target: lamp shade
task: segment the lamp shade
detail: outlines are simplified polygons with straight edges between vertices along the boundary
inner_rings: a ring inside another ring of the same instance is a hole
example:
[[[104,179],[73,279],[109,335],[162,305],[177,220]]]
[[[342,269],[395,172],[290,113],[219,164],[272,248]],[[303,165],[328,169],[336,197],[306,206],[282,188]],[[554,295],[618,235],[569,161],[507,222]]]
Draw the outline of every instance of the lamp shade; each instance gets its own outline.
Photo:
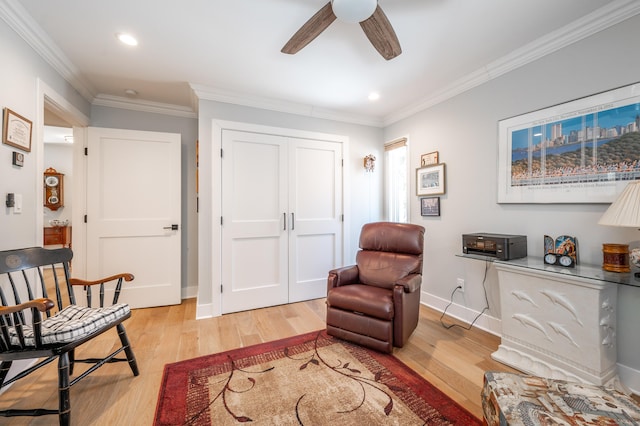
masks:
[[[334,15],[340,20],[349,23],[359,23],[371,17],[377,6],[377,0],[331,0]]]
[[[640,181],[635,181],[628,184],[620,195],[605,212],[598,223],[603,225],[640,228]]]

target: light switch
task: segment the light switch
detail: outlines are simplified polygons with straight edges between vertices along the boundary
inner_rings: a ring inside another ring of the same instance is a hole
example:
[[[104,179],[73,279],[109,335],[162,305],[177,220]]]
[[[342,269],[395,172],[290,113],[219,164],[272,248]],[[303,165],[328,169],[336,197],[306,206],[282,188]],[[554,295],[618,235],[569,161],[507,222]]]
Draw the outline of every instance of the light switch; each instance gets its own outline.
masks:
[[[14,198],[15,200],[14,210],[14,214],[17,214],[22,213],[22,203],[23,199],[22,194],[15,194]]]

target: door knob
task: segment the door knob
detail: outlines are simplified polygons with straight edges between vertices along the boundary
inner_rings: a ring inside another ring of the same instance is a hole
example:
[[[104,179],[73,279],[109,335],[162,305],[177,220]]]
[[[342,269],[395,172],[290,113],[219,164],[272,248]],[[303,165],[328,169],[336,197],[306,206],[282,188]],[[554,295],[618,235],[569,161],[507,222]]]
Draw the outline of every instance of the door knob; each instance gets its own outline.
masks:
[[[177,230],[179,229],[179,225],[177,224],[172,224],[171,226],[163,227],[163,229],[170,230]]]

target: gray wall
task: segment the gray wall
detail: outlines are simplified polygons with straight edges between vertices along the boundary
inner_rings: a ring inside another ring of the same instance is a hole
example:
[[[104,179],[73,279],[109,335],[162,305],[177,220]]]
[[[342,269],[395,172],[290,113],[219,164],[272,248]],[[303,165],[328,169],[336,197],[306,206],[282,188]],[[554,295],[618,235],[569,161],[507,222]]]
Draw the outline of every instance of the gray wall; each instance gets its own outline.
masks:
[[[640,37],[640,17],[635,17],[498,78],[386,128],[384,133],[386,141],[402,135],[410,135],[412,169],[419,166],[420,154],[439,150],[440,161],[446,163],[447,194],[441,197],[441,218],[422,218],[419,214],[419,197],[411,197],[412,221],[426,226],[426,247],[424,273],[423,301],[442,310],[448,302],[458,277],[466,278],[466,292],[454,296],[454,312],[469,321],[485,306],[482,282],[485,265],[481,262],[462,259],[455,255],[461,253],[461,233],[488,232],[528,235],[528,254],[540,256],[543,251],[543,235],[573,235],[578,238],[580,260],[585,263],[602,264],[601,246],[603,242],[638,243],[640,231],[632,229],[619,229],[597,225],[598,220],[609,204],[497,204],[497,132],[499,120],[640,81],[640,55],[637,50]],[[637,328],[640,323],[640,288],[619,286],[618,354],[621,370],[632,369],[636,377],[640,372],[640,343]],[[500,318],[496,273],[490,267],[487,285],[490,306],[489,317]],[[627,380],[629,385],[640,390],[640,383]],[[491,329],[497,322],[485,321],[484,325]]]

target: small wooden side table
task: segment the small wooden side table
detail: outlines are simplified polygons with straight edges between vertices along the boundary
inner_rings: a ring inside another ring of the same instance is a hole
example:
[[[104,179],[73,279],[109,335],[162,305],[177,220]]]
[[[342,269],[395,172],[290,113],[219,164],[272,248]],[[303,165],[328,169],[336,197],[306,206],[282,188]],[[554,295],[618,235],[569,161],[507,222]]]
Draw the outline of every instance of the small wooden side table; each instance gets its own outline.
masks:
[[[51,245],[61,245],[65,247],[71,248],[72,234],[72,226],[57,226],[55,227],[44,227],[44,233],[43,244],[44,246]]]

